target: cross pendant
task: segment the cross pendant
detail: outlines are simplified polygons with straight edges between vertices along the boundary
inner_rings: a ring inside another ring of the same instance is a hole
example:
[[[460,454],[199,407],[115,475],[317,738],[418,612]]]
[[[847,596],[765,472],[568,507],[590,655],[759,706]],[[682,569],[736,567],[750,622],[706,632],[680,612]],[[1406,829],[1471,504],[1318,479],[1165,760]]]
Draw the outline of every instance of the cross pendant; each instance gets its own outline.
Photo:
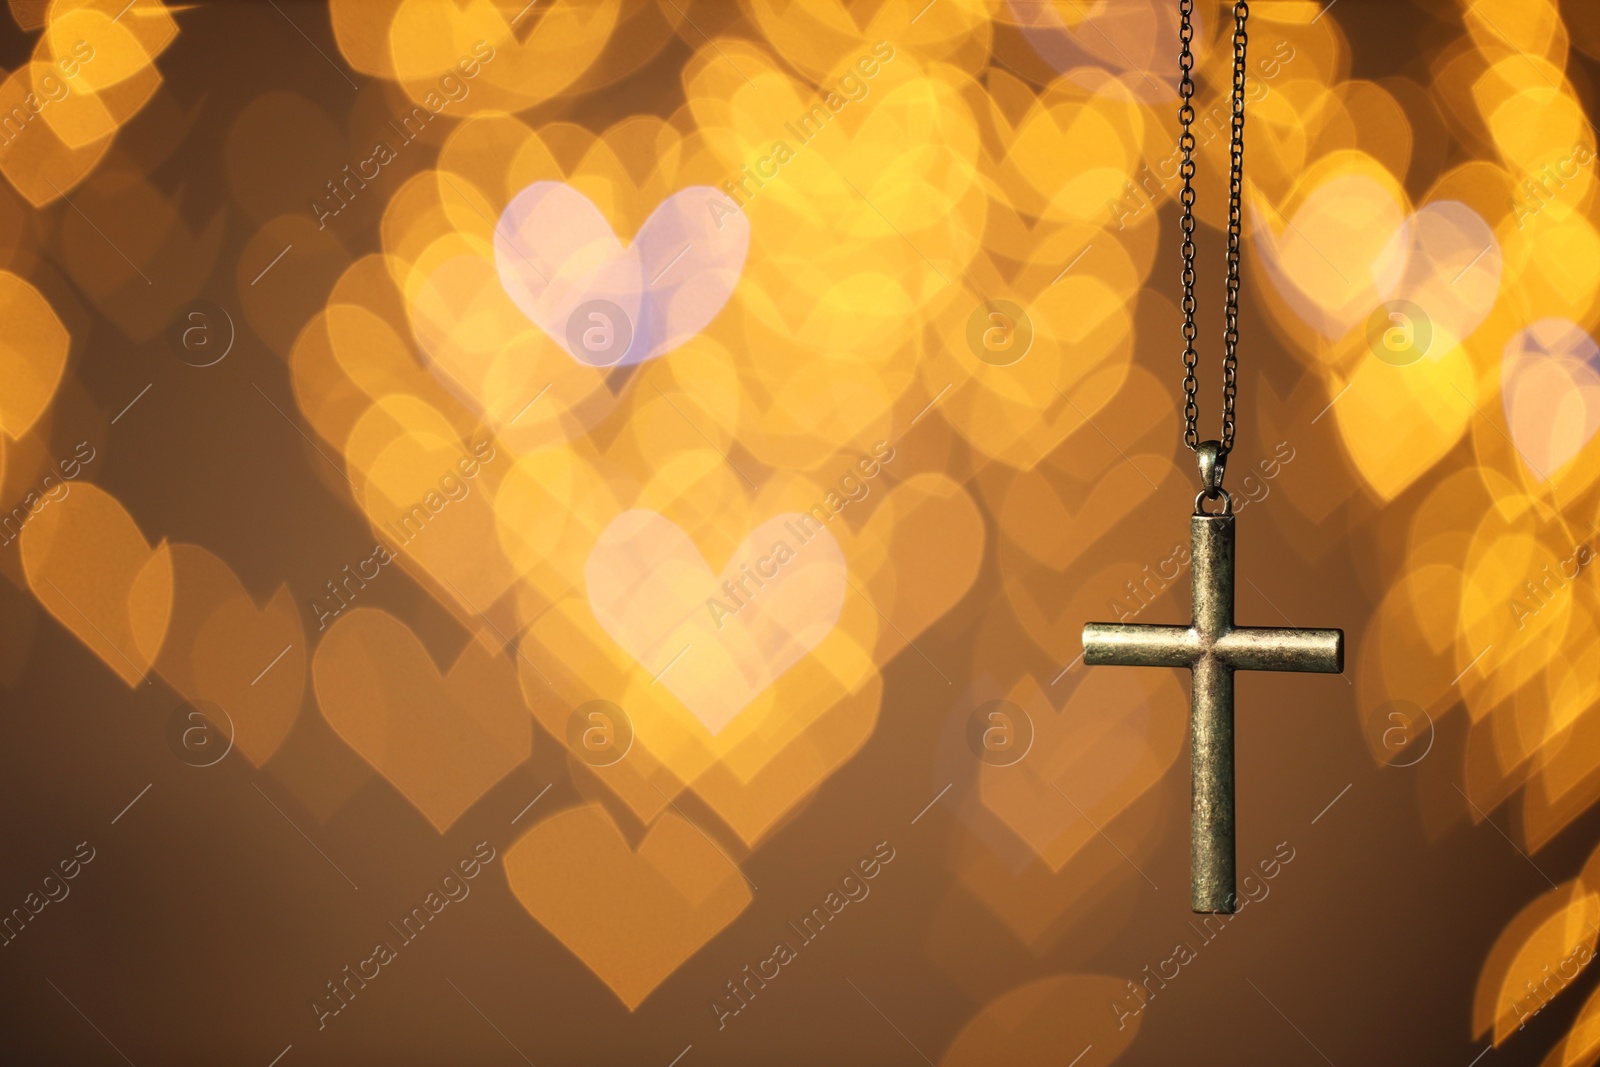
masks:
[[[1192,673],[1191,717],[1193,794],[1191,830],[1192,908],[1196,913],[1233,913],[1236,904],[1233,740],[1234,724],[1233,674],[1237,670],[1339,673],[1343,671],[1343,630],[1239,627],[1234,625],[1235,531],[1233,514],[1196,514],[1191,518],[1193,623],[1189,626],[1089,623],[1083,630],[1084,662],[1088,665],[1187,667]]]

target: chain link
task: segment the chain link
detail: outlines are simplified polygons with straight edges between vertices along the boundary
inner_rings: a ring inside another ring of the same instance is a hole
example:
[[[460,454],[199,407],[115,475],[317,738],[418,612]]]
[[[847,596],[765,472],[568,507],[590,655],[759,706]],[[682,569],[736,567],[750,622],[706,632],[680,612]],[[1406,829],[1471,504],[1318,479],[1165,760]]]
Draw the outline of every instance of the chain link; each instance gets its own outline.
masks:
[[[1195,137],[1193,133],[1194,111],[1193,0],[1180,0],[1180,125],[1181,227],[1183,337],[1185,445],[1194,452],[1199,448],[1196,366],[1198,359],[1195,343],[1198,333],[1196,322],[1194,218]],[[1220,455],[1231,452],[1235,430],[1235,418],[1240,246],[1242,225],[1243,145],[1248,3],[1240,0],[1234,4],[1233,71],[1231,94],[1230,168],[1223,376],[1223,416]]]
[[[1179,172],[1182,179],[1180,228],[1182,233],[1182,309],[1185,314],[1181,332],[1186,345],[1183,352],[1185,404],[1185,444],[1192,451],[1198,448],[1196,381],[1197,354],[1194,344],[1197,337],[1194,259],[1195,255],[1193,206],[1195,201],[1193,182],[1195,167],[1193,156],[1195,141],[1192,129],[1194,114],[1192,102],[1195,89],[1192,74],[1194,59],[1191,47],[1193,36],[1193,0],[1180,0],[1180,104],[1179,115],[1181,130],[1179,144],[1183,156]]]

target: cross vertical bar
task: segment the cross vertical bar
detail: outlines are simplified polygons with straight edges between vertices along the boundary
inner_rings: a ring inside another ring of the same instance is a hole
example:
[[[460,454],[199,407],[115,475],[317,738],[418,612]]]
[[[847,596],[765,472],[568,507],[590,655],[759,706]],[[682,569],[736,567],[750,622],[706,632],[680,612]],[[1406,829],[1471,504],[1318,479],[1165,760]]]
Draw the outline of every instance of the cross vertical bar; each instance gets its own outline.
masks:
[[[1234,753],[1233,669],[1210,649],[1233,626],[1234,522],[1231,515],[1194,515],[1191,521],[1194,623],[1204,652],[1191,667],[1192,816],[1191,821],[1192,909],[1197,912],[1233,913],[1235,893]]]
[[[1209,655],[1197,661],[1192,669],[1193,694],[1191,720],[1192,767],[1191,862],[1192,910],[1198,913],[1232,913],[1235,909],[1234,738],[1233,670]]]
[[[1192,596],[1194,624],[1206,648],[1232,628],[1234,619],[1235,529],[1233,515],[1195,515],[1191,518]]]

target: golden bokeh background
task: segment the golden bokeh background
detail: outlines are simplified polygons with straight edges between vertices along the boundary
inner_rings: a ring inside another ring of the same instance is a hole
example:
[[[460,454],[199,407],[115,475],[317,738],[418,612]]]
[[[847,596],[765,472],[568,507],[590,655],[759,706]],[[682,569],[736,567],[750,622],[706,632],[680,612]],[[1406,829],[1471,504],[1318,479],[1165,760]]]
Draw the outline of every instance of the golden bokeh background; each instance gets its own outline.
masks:
[[[153,0],[9,0],[0,43],[0,645],[1,959],[9,1063],[777,1064],[1444,1063],[1587,1067],[1600,1049],[1600,586],[1592,575],[1600,532],[1600,200],[1595,179],[1600,10],[1587,0],[1257,0],[1250,12],[1238,442],[1233,460],[1242,622],[1343,627],[1350,646],[1343,677],[1242,676],[1237,727],[1240,913],[1189,915],[1187,681],[1174,672],[1084,667],[1082,623],[1186,618],[1192,461],[1181,445],[1176,0],[280,0],[182,5]],[[1231,6],[1197,4],[1201,436],[1218,418]]]

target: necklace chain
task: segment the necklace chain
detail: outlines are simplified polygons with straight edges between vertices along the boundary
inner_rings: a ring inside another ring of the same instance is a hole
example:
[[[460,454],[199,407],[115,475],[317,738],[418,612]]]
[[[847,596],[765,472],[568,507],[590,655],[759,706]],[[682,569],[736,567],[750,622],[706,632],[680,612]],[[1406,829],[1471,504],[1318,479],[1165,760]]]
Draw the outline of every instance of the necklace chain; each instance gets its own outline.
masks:
[[[1199,357],[1194,345],[1198,334],[1196,323],[1194,217],[1193,212],[1195,163],[1193,53],[1193,0],[1180,0],[1180,123],[1182,128],[1179,145],[1183,155],[1180,172],[1182,178],[1181,203],[1183,312],[1185,417],[1184,443],[1190,450],[1199,450],[1196,366]],[[1223,421],[1218,453],[1224,457],[1232,448],[1235,430],[1235,416],[1241,211],[1243,179],[1243,145],[1248,3],[1240,0],[1234,4],[1233,65],[1230,147],[1230,174],[1223,374]]]

